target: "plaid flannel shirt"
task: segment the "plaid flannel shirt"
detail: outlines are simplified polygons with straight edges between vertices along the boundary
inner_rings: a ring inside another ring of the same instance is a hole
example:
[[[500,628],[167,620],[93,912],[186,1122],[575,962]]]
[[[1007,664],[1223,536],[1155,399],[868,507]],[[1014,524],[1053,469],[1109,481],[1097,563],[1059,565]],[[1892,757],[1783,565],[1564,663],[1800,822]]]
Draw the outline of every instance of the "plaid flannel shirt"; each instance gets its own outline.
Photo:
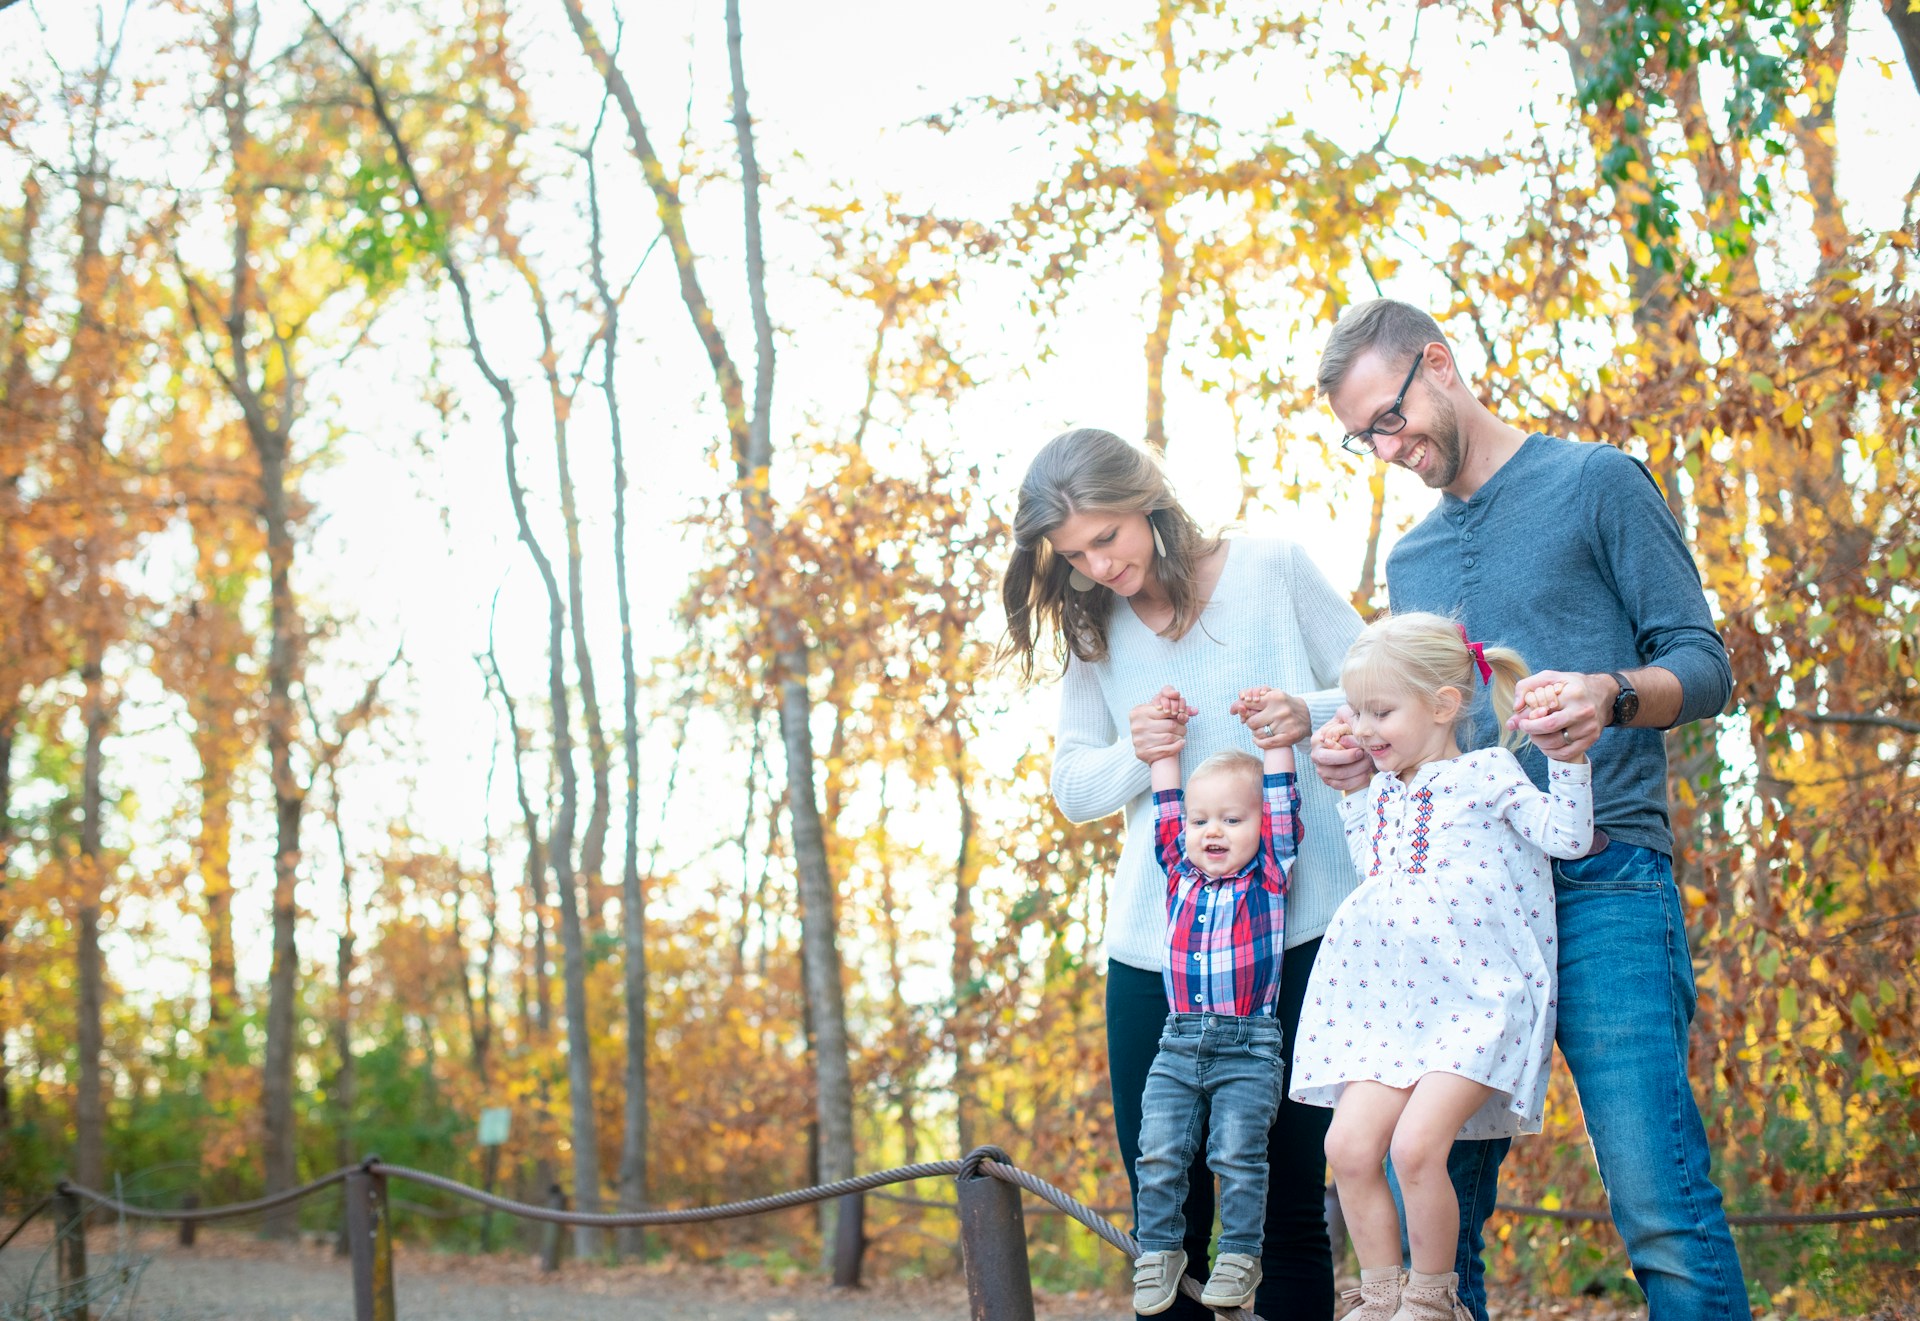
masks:
[[[1260,844],[1252,860],[1232,875],[1212,880],[1185,856],[1184,791],[1176,789],[1154,793],[1156,853],[1167,878],[1168,926],[1162,978],[1171,1010],[1237,1016],[1274,1015],[1279,986],[1284,935],[1285,897],[1303,830],[1300,793],[1294,772],[1265,774]]]

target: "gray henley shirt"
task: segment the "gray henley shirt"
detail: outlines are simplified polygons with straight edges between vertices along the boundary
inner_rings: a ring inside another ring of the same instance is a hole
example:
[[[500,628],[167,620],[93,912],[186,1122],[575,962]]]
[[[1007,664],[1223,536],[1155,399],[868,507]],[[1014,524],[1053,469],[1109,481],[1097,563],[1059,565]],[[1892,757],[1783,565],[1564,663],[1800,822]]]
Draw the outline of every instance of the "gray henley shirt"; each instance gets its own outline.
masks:
[[[1391,610],[1430,611],[1460,619],[1474,641],[1513,647],[1531,667],[1596,674],[1656,665],[1677,675],[1683,692],[1679,724],[1709,717],[1724,709],[1733,687],[1728,655],[1712,621],[1698,572],[1675,520],[1645,466],[1611,445],[1534,435],[1467,501],[1444,492],[1437,507],[1398,542],[1386,561]],[[1656,729],[1607,727],[1592,750],[1595,823],[1614,839],[1671,854],[1672,835],[1666,800],[1666,755],[1663,734]],[[1473,747],[1486,746],[1498,740],[1487,691],[1481,687],[1474,708]],[[1518,757],[1535,784],[1547,788],[1547,760],[1528,744]]]

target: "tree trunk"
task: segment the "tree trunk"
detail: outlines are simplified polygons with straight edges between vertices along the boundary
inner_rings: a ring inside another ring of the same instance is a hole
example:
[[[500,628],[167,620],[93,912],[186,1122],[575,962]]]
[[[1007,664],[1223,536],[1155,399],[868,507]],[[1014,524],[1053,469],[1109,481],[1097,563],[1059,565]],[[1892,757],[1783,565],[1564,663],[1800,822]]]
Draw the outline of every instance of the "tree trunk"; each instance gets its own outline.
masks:
[[[336,1162],[340,1167],[354,1163],[362,1153],[355,1152],[354,1115],[357,1104],[357,1073],[352,1041],[353,1025],[351,979],[355,964],[354,902],[352,888],[352,872],[342,823],[337,778],[329,774],[329,814],[340,862],[340,888],[343,924],[336,951],[336,1011],[333,1032],[336,1057],[336,1071],[330,1098],[334,1114]],[[336,1255],[348,1254],[347,1221],[343,1216],[336,1240]]]
[[[0,984],[4,984],[6,969],[5,947],[9,929],[7,918],[8,905],[4,902],[10,882],[9,862],[12,843],[12,833],[10,824],[11,764],[17,708],[10,705],[0,709]],[[10,1012],[0,1019],[0,1149],[10,1144],[14,1123],[6,1040],[9,1021],[14,1015]]]
[[[813,1020],[821,1179],[831,1181],[852,1177],[854,1166],[853,1101],[841,962],[837,942],[836,896],[816,797],[811,728],[812,706],[807,686],[809,659],[806,641],[785,607],[764,599],[778,589],[769,483],[771,450],[770,415],[774,375],[774,342],[766,295],[759,203],[759,177],[747,97],[738,0],[727,0],[726,13],[735,128],[742,164],[748,284],[756,338],[756,385],[746,470],[742,475],[749,540],[762,554],[757,569],[778,677],[780,724],[786,755],[791,839],[799,878],[805,981]],[[831,1253],[835,1224],[831,1210],[824,1218],[823,1252]]]
[[[103,850],[103,746],[109,720],[103,666],[110,622],[106,566],[115,556],[115,536],[104,461],[115,345],[110,342],[107,263],[103,244],[108,203],[99,137],[111,61],[104,49],[90,79],[92,94],[84,157],[76,156],[77,252],[74,273],[78,300],[87,313],[77,320],[60,376],[75,419],[69,438],[77,460],[80,493],[86,499],[79,531],[82,572],[79,612],[84,729],[81,836],[75,876],[77,895],[75,966],[76,982],[75,1175],[82,1184],[100,1190],[106,1179],[103,1054],[103,974],[99,937],[107,863]]]
[[[774,345],[765,292],[758,194],[759,180],[746,93],[737,0],[729,0],[726,12],[736,135],[742,158],[748,281],[757,348],[755,410],[748,421],[740,376],[700,286],[677,186],[658,159],[628,83],[583,12],[581,0],[561,0],[578,38],[625,118],[632,150],[640,163],[679,274],[682,298],[713,369],[733,445],[749,540],[758,555],[756,587],[765,618],[770,675],[776,676],[782,737],[787,750],[789,817],[800,890],[804,976],[813,1031],[823,1179],[846,1177],[853,1169],[852,1095],[841,976],[834,916],[834,890],[814,788],[807,645],[793,620],[774,602],[773,523],[767,485],[771,451],[770,413],[774,371]],[[829,1210],[826,1243],[832,1242]]]
[[[892,1071],[904,1163],[910,1164],[918,1162],[918,1144],[915,1083],[917,1052],[911,1011],[904,997],[901,934],[891,858],[892,845],[888,833],[890,811],[884,776],[880,788],[880,806],[875,831],[882,860],[879,877],[880,893],[879,915],[888,975],[888,1005],[891,1024],[890,1033],[895,1059]],[[956,1095],[959,1072],[956,1066]]]
[[[84,1186],[104,1191],[106,1179],[105,1118],[102,1071],[103,1034],[102,1021],[103,978],[99,937],[105,862],[102,852],[102,795],[103,743],[108,721],[98,622],[89,623],[83,670],[86,739],[83,766],[81,845],[77,879],[80,893],[76,950],[76,1040],[77,1048],[75,1177]],[[93,546],[88,547],[88,599],[83,608],[91,615],[101,608]]]
[[[261,385],[268,375],[252,361],[259,343],[252,318],[258,298],[251,228],[258,195],[240,175],[256,149],[249,125],[252,33],[242,40],[241,25],[255,21],[230,3],[218,25],[218,83],[214,99],[224,118],[226,155],[236,172],[229,200],[233,209],[228,303],[221,317],[230,364],[219,375],[240,411],[259,468],[258,513],[264,530],[269,573],[269,646],[266,673],[265,732],[274,802],[275,836],[272,942],[262,1086],[265,1188],[270,1194],[293,1186],[298,1173],[294,1099],[298,979],[296,886],[301,858],[301,820],[306,795],[292,768],[297,725],[293,691],[298,681],[303,631],[291,583],[295,549],[288,465],[300,381],[288,345],[276,339],[271,350],[281,356],[272,400]],[[296,1207],[266,1213],[260,1226],[264,1236],[285,1237],[298,1227]]]
[[[498,690],[506,719],[512,755],[516,795],[527,840],[526,879],[534,928],[532,935],[532,1018],[543,1038],[552,1030],[552,1004],[548,960],[544,850],[541,836],[539,817],[530,797],[521,755],[524,739],[517,717],[516,707],[498,665],[492,622],[490,617],[488,649],[483,661],[493,689]]]
[[[1149,161],[1142,171],[1143,197],[1153,228],[1159,265],[1158,296],[1154,323],[1146,343],[1147,398],[1144,435],[1149,448],[1160,455],[1166,452],[1164,372],[1171,341],[1172,325],[1179,306],[1184,273],[1178,247],[1179,233],[1168,215],[1169,191],[1165,177],[1175,160],[1180,69],[1173,43],[1174,0],[1160,0],[1155,26],[1156,50],[1160,57],[1162,93],[1151,105],[1152,141]]]
[[[577,802],[570,706],[565,679],[565,607],[554,568],[531,527],[524,490],[517,476],[517,399],[511,384],[492,367],[477,327],[473,298],[461,265],[446,239],[443,225],[433,228],[441,236],[437,255],[457,295],[470,355],[500,402],[505,475],[518,534],[539,574],[548,599],[549,697],[554,740],[553,757],[561,788],[561,801],[548,844],[561,920],[567,1024],[572,1148],[575,1181],[574,1204],[579,1211],[598,1212],[601,1208],[584,946],[572,854]],[[355,72],[370,96],[373,111],[395,155],[416,207],[430,216],[435,210],[414,166],[411,151],[391,115],[384,92],[369,68],[309,6],[310,13]],[[585,1260],[598,1254],[599,1230],[582,1225],[574,1230],[576,1254]]]
[[[645,900],[638,855],[639,757],[637,678],[627,566],[626,466],[616,372],[620,306],[605,275],[597,171],[591,143],[587,152],[591,232],[591,274],[604,315],[602,388],[608,409],[614,485],[614,552],[622,666],[623,751],[625,764],[624,835],[621,899],[624,944],[623,979],[627,1024],[622,1150],[619,1173],[619,1203],[622,1210],[637,1211],[646,1206],[649,1111],[647,1057],[650,1041],[647,1005],[648,979]],[[617,1235],[621,1255],[637,1258],[644,1256],[645,1230],[630,1226]]]
[[[1881,0],[1883,9],[1895,31],[1916,90],[1920,90],[1920,7],[1916,7],[1912,0]]]
[[[554,418],[556,477],[566,543],[567,602],[588,750],[592,792],[578,870],[585,920],[591,923],[601,915],[605,900],[603,881],[605,844],[610,820],[610,753],[602,721],[584,608],[583,557],[575,488],[570,461],[570,418],[573,395],[562,382],[555,334],[541,284],[509,235],[501,234],[500,241],[509,258],[526,280],[533,299],[542,342],[541,360]]]
[[[960,1152],[970,1151],[976,1144],[978,1099],[974,1077],[975,1030],[977,1026],[975,978],[976,948],[973,927],[973,898],[982,860],[975,843],[976,819],[970,796],[964,744],[956,715],[950,718],[946,735],[947,759],[959,810],[959,837],[954,866],[955,882],[951,976],[954,1001],[949,1031],[954,1050],[953,1081],[957,1141]]]
[[[656,204],[656,212],[676,265],[682,295],[719,387],[737,465],[745,465],[749,438],[741,377],[725,345],[698,278],[696,260],[685,229],[684,212],[675,179],[669,175],[656,154],[628,82],[585,15],[581,0],[560,0],[586,55],[600,74],[626,121],[631,145]]]
[[[272,945],[263,1082],[264,1151],[267,1191],[290,1189],[297,1181],[297,1140],[294,1104],[294,1067],[298,978],[296,888],[301,857],[301,820],[305,796],[295,778],[292,761],[296,724],[292,692],[298,667],[299,621],[290,581],[294,551],[286,477],[284,435],[264,431],[253,434],[259,458],[270,577],[270,625],[266,733],[275,803],[276,840],[272,913]],[[297,1209],[268,1214],[262,1229],[269,1237],[289,1237],[297,1227]]]
[[[232,922],[232,876],[231,861],[233,780],[238,770],[226,752],[227,737],[206,723],[197,721],[194,740],[201,768],[199,779],[200,808],[196,844],[204,901],[209,954],[209,1025],[217,1029],[228,1023],[237,1002],[237,974]]]

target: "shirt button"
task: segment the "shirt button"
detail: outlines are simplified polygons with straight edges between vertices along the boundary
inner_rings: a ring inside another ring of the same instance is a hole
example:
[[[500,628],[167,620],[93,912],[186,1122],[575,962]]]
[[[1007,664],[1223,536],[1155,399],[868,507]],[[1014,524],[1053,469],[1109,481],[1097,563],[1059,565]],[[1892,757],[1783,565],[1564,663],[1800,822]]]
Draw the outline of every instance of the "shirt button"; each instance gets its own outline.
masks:
[[[1476,563],[1475,557],[1468,556],[1464,561],[1465,567],[1470,568],[1474,567]]]
[[[1192,957],[1195,961],[1199,961],[1202,957],[1201,953],[1195,952]]]
[[[1462,540],[1466,542],[1471,542],[1473,539],[1473,533],[1470,531],[1465,531],[1462,535]]]
[[[1203,1004],[1203,998],[1201,994],[1197,993],[1194,997],[1194,1004]]]

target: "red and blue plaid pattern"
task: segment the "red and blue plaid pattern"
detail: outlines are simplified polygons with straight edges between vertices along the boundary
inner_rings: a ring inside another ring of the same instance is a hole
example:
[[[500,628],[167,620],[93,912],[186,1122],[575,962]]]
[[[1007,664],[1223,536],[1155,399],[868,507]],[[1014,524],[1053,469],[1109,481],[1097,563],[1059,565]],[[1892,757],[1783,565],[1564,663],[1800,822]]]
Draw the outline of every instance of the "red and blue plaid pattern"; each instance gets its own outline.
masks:
[[[1300,794],[1294,772],[1267,773],[1263,782],[1264,809],[1260,847],[1246,866],[1230,876],[1211,880],[1185,856],[1184,793],[1177,789],[1155,793],[1157,856],[1167,876],[1168,929],[1163,979],[1171,1010],[1247,1017],[1274,1015],[1280,979],[1286,892],[1303,831]]]

